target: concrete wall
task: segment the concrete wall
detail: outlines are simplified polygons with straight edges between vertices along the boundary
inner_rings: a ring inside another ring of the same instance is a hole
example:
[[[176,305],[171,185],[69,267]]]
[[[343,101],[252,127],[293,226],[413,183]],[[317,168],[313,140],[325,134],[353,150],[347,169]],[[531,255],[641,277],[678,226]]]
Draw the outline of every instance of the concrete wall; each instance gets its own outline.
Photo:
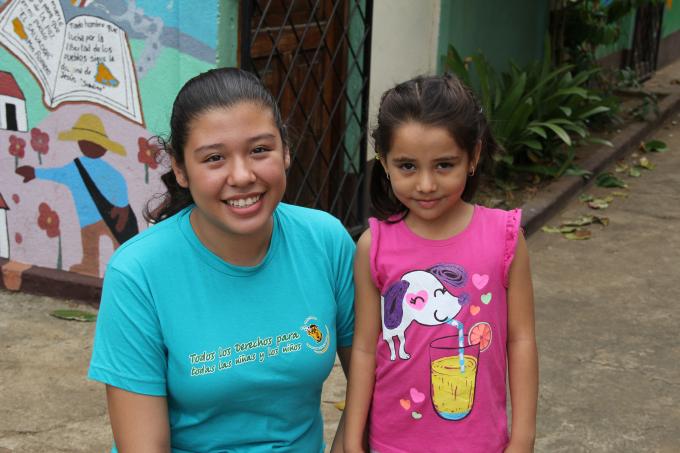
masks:
[[[76,202],[91,199],[73,165],[74,158],[83,157],[77,141],[86,138],[106,144],[107,152],[98,159],[108,164],[106,172],[92,175],[103,192],[118,187],[111,197],[121,204],[129,204],[137,220],[137,230],[148,227],[141,214],[146,202],[153,194],[163,191],[159,177],[168,167],[156,166],[144,141],[152,135],[168,133],[168,120],[175,94],[189,77],[216,66],[219,54],[221,64],[236,63],[238,1],[201,0],[199,8],[194,0],[79,0],[74,7],[70,0],[9,0],[0,2],[0,70],[11,74],[25,97],[27,124],[26,132],[0,130],[0,192],[7,204],[7,235],[9,239],[9,264],[15,271],[37,266],[101,277],[108,259],[118,244],[110,238],[110,227],[99,228],[86,223],[101,217],[90,202],[89,212],[76,210]],[[72,127],[84,124],[107,137],[93,138]],[[26,179],[15,171],[21,167],[34,169],[37,178]],[[224,33],[218,46],[218,29]],[[14,279],[11,286],[21,286]]]
[[[434,74],[437,69],[437,45],[440,4],[439,0],[374,0],[371,60],[371,71],[369,109],[369,128],[374,126],[381,94],[396,84],[421,74]],[[374,155],[372,144],[369,138],[369,147],[368,160],[372,159]]]

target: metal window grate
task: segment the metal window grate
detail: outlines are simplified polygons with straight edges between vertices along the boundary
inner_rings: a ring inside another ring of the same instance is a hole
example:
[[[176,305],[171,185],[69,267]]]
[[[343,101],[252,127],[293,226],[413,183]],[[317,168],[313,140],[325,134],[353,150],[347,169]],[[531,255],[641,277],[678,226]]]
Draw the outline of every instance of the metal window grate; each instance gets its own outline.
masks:
[[[635,24],[632,47],[628,53],[624,65],[633,69],[640,80],[645,80],[651,77],[657,66],[657,62],[664,7],[664,2],[642,4],[638,7],[636,13]]]
[[[292,158],[285,201],[325,210],[339,217],[353,235],[364,229],[367,214],[366,191],[366,139],[368,119],[368,95],[372,0],[306,0],[252,0],[241,3],[240,66],[254,72],[272,92],[281,108],[283,118],[289,127]]]

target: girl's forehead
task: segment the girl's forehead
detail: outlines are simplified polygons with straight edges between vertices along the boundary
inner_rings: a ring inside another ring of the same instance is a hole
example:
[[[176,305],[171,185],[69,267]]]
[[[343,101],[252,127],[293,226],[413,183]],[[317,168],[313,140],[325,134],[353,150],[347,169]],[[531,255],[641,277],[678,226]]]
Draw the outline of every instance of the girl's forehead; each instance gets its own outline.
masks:
[[[457,156],[468,154],[465,150],[459,146],[449,130],[442,126],[436,126],[428,125],[417,122],[407,122],[395,128],[389,153],[390,157],[401,157],[410,156],[416,158],[424,154],[437,153],[445,153]]]

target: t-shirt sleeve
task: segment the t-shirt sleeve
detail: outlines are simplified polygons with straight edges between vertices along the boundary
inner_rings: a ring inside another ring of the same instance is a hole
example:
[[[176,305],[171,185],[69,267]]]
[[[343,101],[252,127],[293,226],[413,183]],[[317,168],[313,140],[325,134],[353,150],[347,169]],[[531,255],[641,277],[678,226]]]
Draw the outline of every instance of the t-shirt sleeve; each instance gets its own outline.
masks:
[[[135,393],[157,396],[166,396],[166,389],[167,352],[164,343],[157,313],[149,292],[141,289],[145,286],[126,273],[120,271],[110,265],[105,276],[99,313],[96,327],[93,351],[88,374],[89,378]]]
[[[347,347],[352,345],[354,325],[354,296],[353,265],[355,249],[355,244],[348,232],[342,226],[342,230],[337,236],[334,242],[337,248],[336,253],[335,298],[337,304],[336,325],[338,347]]]
[[[504,250],[503,267],[503,283],[506,289],[509,285],[509,271],[514,258],[521,225],[521,209],[514,209],[506,213]]]

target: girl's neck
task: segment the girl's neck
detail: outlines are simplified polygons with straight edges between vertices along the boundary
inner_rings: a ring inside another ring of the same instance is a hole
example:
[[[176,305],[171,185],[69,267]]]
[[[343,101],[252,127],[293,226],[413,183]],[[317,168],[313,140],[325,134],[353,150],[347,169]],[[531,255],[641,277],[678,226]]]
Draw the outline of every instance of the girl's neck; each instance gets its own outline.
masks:
[[[261,232],[250,235],[240,235],[228,232],[211,223],[197,213],[195,208],[190,217],[191,226],[201,243],[212,252],[223,260],[235,266],[252,267],[260,264],[268,252],[273,232],[273,217]]]
[[[404,221],[410,230],[417,235],[426,239],[433,240],[442,240],[450,238],[464,231],[470,223],[472,219],[474,211],[474,205],[461,200],[445,214],[435,219],[426,219],[416,216],[413,212],[409,212]]]

